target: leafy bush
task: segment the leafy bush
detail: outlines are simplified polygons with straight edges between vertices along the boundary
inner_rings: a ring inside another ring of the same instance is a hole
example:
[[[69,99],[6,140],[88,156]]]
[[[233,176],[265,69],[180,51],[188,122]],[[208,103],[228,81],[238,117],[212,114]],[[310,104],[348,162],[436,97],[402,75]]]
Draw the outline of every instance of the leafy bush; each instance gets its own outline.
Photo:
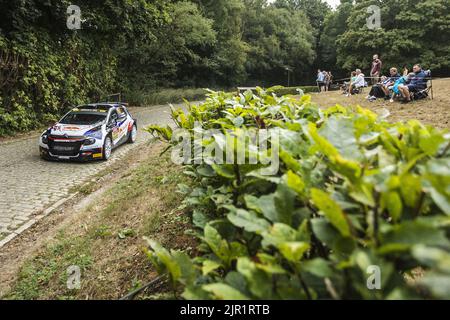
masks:
[[[6,62],[0,65],[0,75],[5,77],[5,85],[0,88],[0,135],[14,134],[15,132],[32,130],[49,124],[54,121],[71,107],[75,105],[88,102],[95,97],[111,91],[116,81],[113,75],[117,60],[109,55],[93,41],[83,41],[75,39],[68,40],[63,44],[56,44],[49,34],[43,32],[38,35],[31,33],[24,34],[25,44],[15,41],[9,41],[6,47],[0,49],[0,56],[9,58]],[[98,49],[91,53],[86,53],[91,46],[97,46]]]
[[[271,130],[280,130],[280,170],[275,176],[262,176],[257,173],[258,165],[186,165],[186,171],[195,181],[194,188],[180,186],[187,194],[185,204],[191,208],[195,234],[200,239],[199,256],[192,259],[184,252],[166,250],[150,239],[148,256],[160,272],[168,273],[174,286],[184,287],[183,298],[190,299],[370,299],[450,298],[450,134],[416,122],[390,124],[367,109],[336,106],[323,111],[311,104],[309,95],[298,100],[288,97],[277,97],[259,88],[257,95],[250,92],[237,96],[220,92],[211,92],[203,105],[190,105],[187,116],[182,110],[173,110],[173,117],[177,125],[193,133],[195,122],[200,123],[203,129],[215,128],[224,131],[233,128],[236,136],[262,124]],[[375,266],[381,269],[381,290],[368,290],[368,274]],[[147,130],[163,140],[171,141],[173,129],[151,126]],[[243,123],[239,131],[233,126]],[[221,143],[211,138],[210,144]]]

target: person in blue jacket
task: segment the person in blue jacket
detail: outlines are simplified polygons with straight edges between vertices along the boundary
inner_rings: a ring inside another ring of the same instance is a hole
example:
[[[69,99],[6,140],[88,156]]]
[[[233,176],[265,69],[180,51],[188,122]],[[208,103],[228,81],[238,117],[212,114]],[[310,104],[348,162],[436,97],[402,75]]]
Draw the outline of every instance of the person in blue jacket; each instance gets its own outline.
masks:
[[[390,102],[394,102],[394,100],[395,96],[399,96],[402,95],[401,87],[406,85],[407,83],[411,81],[411,79],[416,75],[413,73],[411,73],[406,76],[403,76],[399,78],[395,82],[392,88],[393,94],[391,98]]]
[[[317,78],[316,82],[317,82],[320,92],[321,92],[325,91],[325,73],[323,72],[319,69],[318,71]]]
[[[427,81],[428,83],[427,75],[422,69],[420,65],[416,64],[413,68],[413,76],[409,78],[407,82],[399,85],[398,89],[404,98],[406,103],[411,102],[411,93],[415,93],[427,88]]]

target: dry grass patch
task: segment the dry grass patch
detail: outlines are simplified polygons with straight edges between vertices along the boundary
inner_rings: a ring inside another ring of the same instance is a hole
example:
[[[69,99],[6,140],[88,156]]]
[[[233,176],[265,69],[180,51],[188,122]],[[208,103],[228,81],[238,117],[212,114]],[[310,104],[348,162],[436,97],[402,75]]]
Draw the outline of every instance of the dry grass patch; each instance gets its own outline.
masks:
[[[55,239],[46,244],[40,251],[21,268],[20,275],[12,290],[6,297],[13,299],[118,299],[131,290],[158,276],[148,262],[143,250],[146,245],[143,236],[151,237],[174,249],[184,249],[194,246],[194,240],[184,233],[190,227],[189,218],[179,207],[183,196],[176,192],[178,184],[187,180],[179,167],[175,167],[168,156],[158,157],[163,147],[158,144],[153,147],[150,156],[116,182],[113,186],[85,208],[83,213],[70,225],[62,229]],[[66,269],[72,265],[80,266],[82,273],[80,290],[69,290],[66,285],[67,279]]]
[[[434,94],[434,100],[426,99],[418,101],[405,105],[398,102],[391,103],[382,99],[378,99],[374,102],[368,102],[365,98],[371,90],[366,88],[364,93],[347,97],[340,92],[336,91],[318,94],[312,94],[312,101],[321,107],[330,107],[337,104],[345,106],[354,105],[359,105],[377,112],[382,112],[382,109],[387,109],[391,114],[388,120],[392,122],[405,121],[415,119],[419,120],[425,124],[432,125],[438,128],[445,129],[450,129],[450,78],[433,80]]]

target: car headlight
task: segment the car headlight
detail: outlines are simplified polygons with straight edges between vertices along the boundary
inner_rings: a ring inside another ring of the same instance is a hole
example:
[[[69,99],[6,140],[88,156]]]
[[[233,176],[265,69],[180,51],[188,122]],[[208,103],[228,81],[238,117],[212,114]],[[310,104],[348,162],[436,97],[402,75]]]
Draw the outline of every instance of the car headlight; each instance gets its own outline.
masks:
[[[48,136],[46,133],[41,136],[41,140],[43,144],[48,144]]]
[[[99,126],[90,130],[84,134],[84,135],[86,139],[92,138],[96,139],[101,140],[103,135],[102,134],[102,125]]]
[[[96,139],[91,137],[90,137],[86,139],[83,144],[86,146],[95,144],[96,143]]]

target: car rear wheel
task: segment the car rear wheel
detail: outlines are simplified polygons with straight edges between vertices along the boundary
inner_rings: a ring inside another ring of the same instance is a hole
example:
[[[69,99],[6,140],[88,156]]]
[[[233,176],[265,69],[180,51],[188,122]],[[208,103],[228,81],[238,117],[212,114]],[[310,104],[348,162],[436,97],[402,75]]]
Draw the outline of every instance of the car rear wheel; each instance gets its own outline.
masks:
[[[112,151],[112,141],[110,137],[109,136],[105,139],[103,147],[103,160],[107,160],[111,157]]]
[[[131,131],[130,130],[128,140],[127,142],[132,144],[133,143],[136,141],[137,135],[137,128],[136,124],[134,124]]]

